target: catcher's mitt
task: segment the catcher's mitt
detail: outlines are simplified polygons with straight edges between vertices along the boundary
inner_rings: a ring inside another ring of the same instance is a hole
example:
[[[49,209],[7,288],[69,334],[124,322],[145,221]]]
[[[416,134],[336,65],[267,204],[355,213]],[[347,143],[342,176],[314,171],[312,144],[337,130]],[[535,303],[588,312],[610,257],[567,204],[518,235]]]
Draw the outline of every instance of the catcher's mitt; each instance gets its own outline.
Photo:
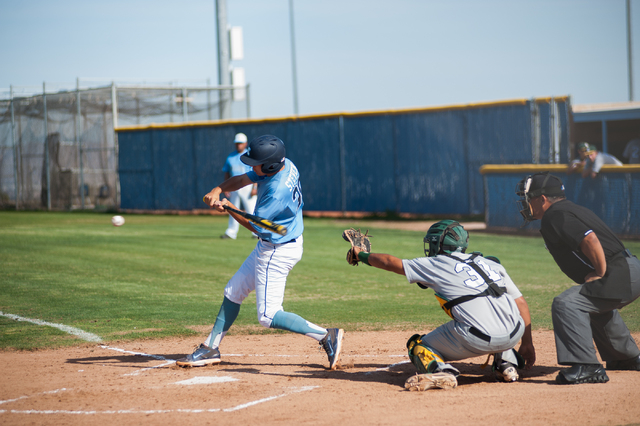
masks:
[[[347,253],[346,259],[348,263],[352,265],[357,266],[360,261],[354,249],[356,247],[361,251],[369,253],[371,250],[371,243],[369,239],[372,236],[368,235],[368,229],[365,234],[362,234],[360,230],[352,229],[345,230],[342,235],[343,239],[351,244],[351,247]]]

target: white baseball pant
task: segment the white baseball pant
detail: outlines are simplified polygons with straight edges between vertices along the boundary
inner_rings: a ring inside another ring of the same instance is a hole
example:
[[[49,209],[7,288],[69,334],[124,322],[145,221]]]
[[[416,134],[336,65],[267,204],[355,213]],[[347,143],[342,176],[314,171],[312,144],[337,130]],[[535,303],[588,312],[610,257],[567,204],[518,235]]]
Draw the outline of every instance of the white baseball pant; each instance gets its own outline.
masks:
[[[278,311],[283,310],[282,306],[285,292],[286,280],[288,274],[301,258],[303,251],[303,237],[299,236],[295,241],[282,244],[273,244],[265,241],[259,240],[255,248],[227,284],[224,291],[224,296],[234,303],[241,304],[251,291],[256,291],[256,304],[258,321],[262,326],[269,328],[274,316]]]

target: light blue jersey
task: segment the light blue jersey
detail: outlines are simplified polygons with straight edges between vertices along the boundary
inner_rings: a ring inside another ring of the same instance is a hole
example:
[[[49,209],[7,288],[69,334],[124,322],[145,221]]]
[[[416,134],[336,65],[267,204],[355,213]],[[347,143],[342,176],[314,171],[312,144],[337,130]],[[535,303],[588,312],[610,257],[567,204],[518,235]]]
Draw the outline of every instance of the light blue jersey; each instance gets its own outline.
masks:
[[[271,232],[252,224],[260,238],[275,244],[283,243],[297,238],[302,234],[304,229],[302,213],[303,202],[298,169],[289,159],[285,159],[284,169],[272,176],[259,176],[252,170],[246,174],[252,181],[258,183],[258,199],[253,213],[258,216],[272,221],[280,225],[287,227],[288,231],[284,236]]]
[[[232,177],[245,174],[253,169],[241,161],[240,158],[246,151],[246,149],[239,153],[235,151],[228,156],[224,165],[222,169],[223,172],[228,173]]]

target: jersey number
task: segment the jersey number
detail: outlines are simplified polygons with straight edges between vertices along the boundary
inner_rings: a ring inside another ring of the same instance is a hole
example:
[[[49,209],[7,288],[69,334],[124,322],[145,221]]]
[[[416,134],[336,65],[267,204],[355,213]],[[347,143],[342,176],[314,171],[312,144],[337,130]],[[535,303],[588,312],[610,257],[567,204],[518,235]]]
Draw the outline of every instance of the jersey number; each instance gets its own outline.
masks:
[[[297,202],[297,206],[299,209],[302,203],[302,195],[300,182],[299,180],[297,184],[293,189],[292,194],[292,198],[294,202]]]
[[[484,279],[472,268],[468,265],[461,262],[456,264],[454,269],[456,273],[460,273],[465,272],[471,277],[463,282],[464,284],[472,288],[476,288],[486,283]],[[479,259],[476,263],[480,265],[490,279],[494,282],[499,282],[501,278],[500,274],[491,269],[489,265],[485,262]]]

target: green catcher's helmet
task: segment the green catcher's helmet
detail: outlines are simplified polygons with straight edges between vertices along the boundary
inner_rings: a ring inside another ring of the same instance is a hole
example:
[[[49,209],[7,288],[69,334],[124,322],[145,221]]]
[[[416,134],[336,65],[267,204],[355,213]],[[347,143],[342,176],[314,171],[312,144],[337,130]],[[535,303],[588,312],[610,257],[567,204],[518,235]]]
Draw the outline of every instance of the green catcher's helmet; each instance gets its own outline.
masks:
[[[436,223],[430,227],[424,239],[424,248],[426,256],[431,257],[444,253],[465,252],[468,246],[469,234],[457,221],[451,220],[443,220]]]

